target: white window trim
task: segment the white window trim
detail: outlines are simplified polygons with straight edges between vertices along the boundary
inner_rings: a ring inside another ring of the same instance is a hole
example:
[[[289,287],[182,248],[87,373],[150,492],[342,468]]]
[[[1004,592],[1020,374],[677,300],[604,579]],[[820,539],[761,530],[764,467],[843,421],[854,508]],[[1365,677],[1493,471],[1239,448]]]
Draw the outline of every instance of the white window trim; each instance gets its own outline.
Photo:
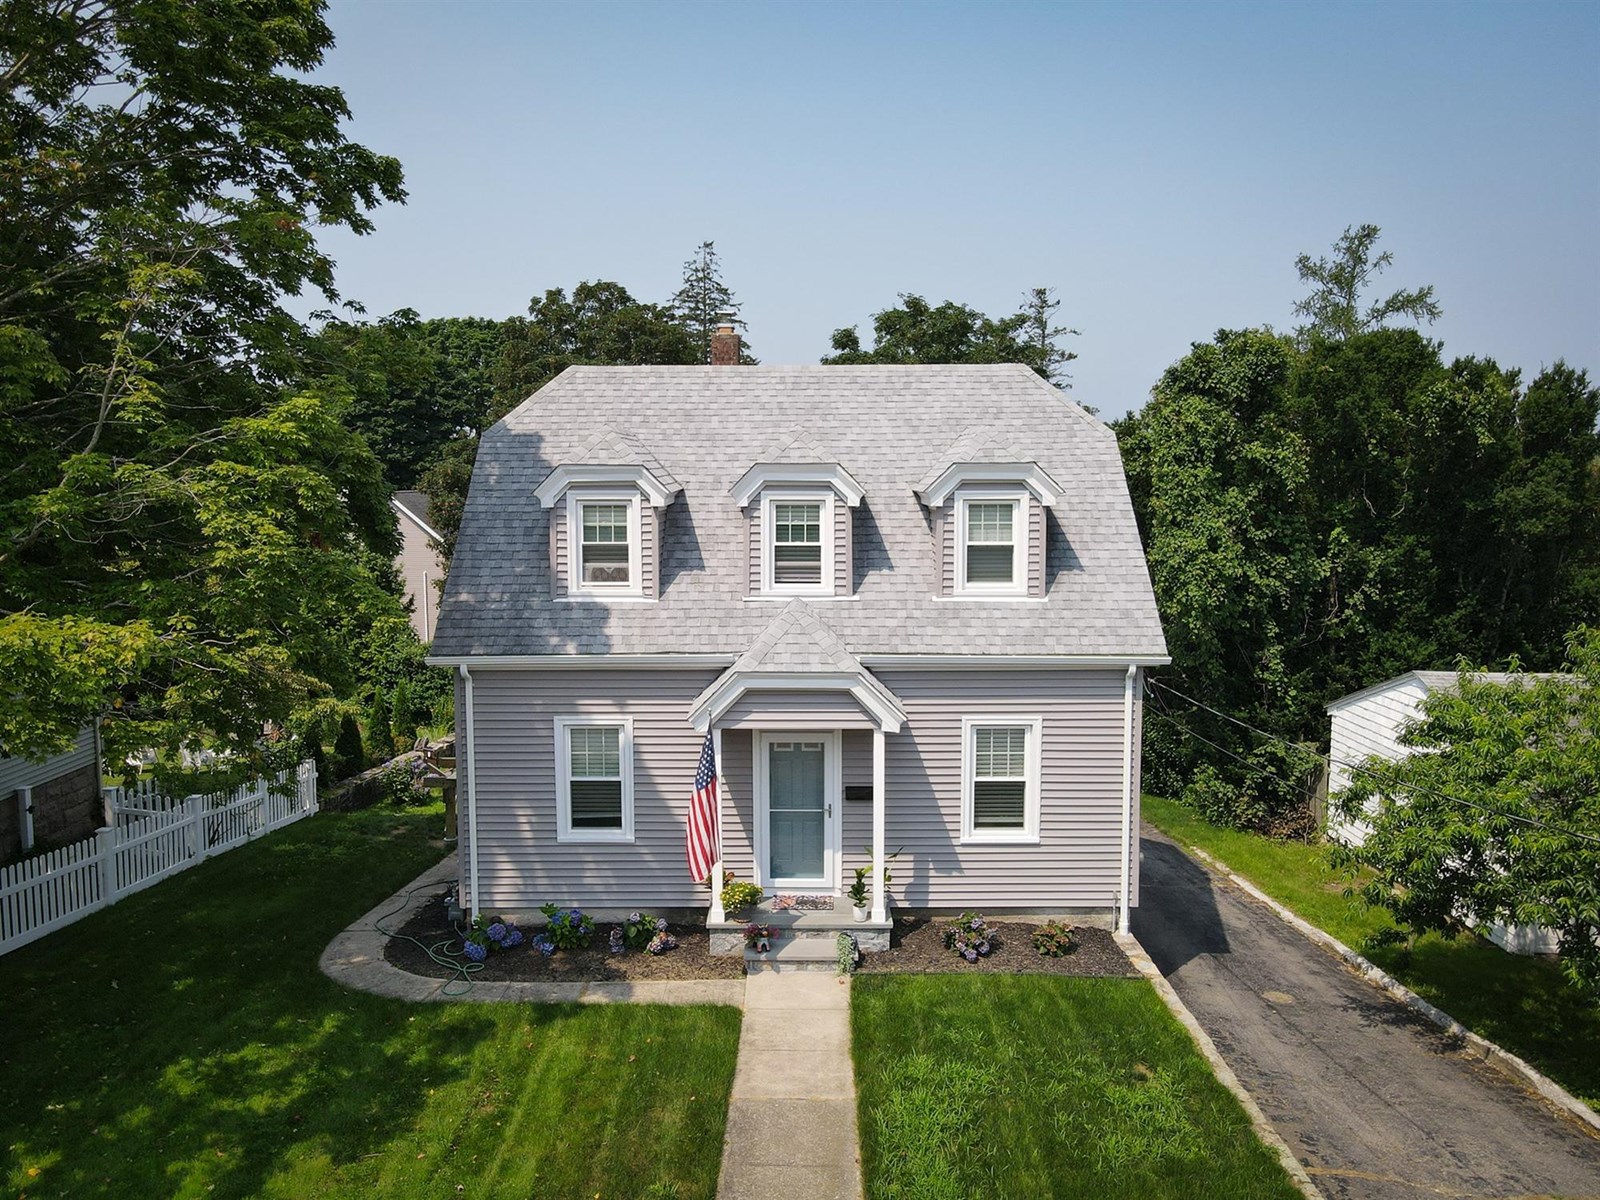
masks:
[[[556,839],[558,843],[632,843],[634,839],[633,724],[632,717],[585,715],[554,716],[553,720],[556,793]],[[622,826],[620,830],[573,829],[571,823],[571,746],[569,730],[576,727],[606,727],[619,729],[619,767],[621,776]]]
[[[567,492],[567,590],[570,596],[643,598],[642,563],[642,515],[640,494],[636,491],[573,489]],[[582,505],[587,504],[624,504],[628,506],[629,580],[626,584],[585,582],[582,577]]]
[[[834,541],[835,497],[831,490],[791,490],[763,491],[761,501],[761,589],[764,596],[805,596],[814,597],[834,595],[836,570]],[[821,562],[820,581],[816,584],[794,584],[778,585],[774,581],[775,531],[775,507],[781,503],[820,504]]]
[[[962,815],[961,844],[1039,844],[1042,743],[1042,717],[1009,714],[962,717]],[[1027,774],[1023,829],[1016,831],[977,830],[974,823],[975,729],[988,726],[1026,727],[1029,731],[1026,759]]]
[[[1031,532],[1027,491],[1014,489],[967,488],[958,493],[952,518],[956,521],[955,538],[955,596],[990,598],[1000,597],[1027,598],[1029,565],[1031,558]],[[971,504],[989,504],[1011,502],[1015,507],[1013,518],[1013,579],[1008,583],[967,583],[968,510]]]

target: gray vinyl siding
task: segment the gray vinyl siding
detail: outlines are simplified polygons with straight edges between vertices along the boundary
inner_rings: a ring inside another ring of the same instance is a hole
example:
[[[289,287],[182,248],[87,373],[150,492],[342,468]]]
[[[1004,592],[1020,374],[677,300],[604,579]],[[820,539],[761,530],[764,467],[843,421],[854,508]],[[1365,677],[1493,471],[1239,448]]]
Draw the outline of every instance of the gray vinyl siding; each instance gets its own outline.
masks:
[[[1046,569],[1045,556],[1045,511],[1042,504],[1031,495],[1027,500],[1026,524],[1027,536],[1026,554],[1027,574],[1027,594],[1031,597],[1042,598],[1045,594]]]
[[[944,596],[954,595],[956,563],[954,500],[934,511],[935,552],[940,556],[940,594]]]
[[[718,723],[724,729],[743,728],[871,729],[874,723],[850,694],[840,691],[814,691],[796,690],[747,693],[731,706]]]
[[[39,787],[64,775],[70,774],[94,763],[96,751],[94,728],[86,725],[76,734],[71,748],[40,761],[21,757],[0,757],[0,799],[8,797],[18,789],[25,787]]]
[[[641,530],[641,585],[643,596],[649,599],[658,599],[659,524],[660,512],[648,503],[641,502],[640,526]]]
[[[880,672],[879,679],[900,697],[909,718],[901,733],[888,736],[886,747],[886,839],[889,849],[904,846],[891,890],[897,903],[913,907],[1108,907],[1119,899],[1124,668],[1009,672],[918,671]],[[985,715],[1042,716],[1040,843],[1036,845],[960,845],[962,717]]]
[[[1023,671],[884,671],[878,677],[900,697],[909,718],[900,733],[886,735],[886,848],[902,849],[890,893],[901,907],[1110,907],[1119,899],[1124,668]],[[595,907],[702,907],[709,895],[687,879],[682,838],[701,739],[687,722],[690,704],[716,677],[714,670],[638,671],[480,669],[474,669],[478,856],[484,908],[526,913],[547,902]],[[962,717],[989,715],[1043,718],[1040,845],[960,845]],[[577,713],[632,717],[635,842],[618,845],[556,842],[554,716]],[[840,729],[843,784],[871,785],[873,734],[852,701],[802,692],[776,692],[760,699],[765,720]],[[724,866],[743,879],[752,878],[752,730],[723,727],[722,817]],[[847,887],[871,843],[873,805],[841,801],[842,888]],[[464,788],[460,840],[464,866],[470,855]],[[465,763],[465,700],[458,685],[458,724]],[[729,714],[738,722],[758,723],[753,707]]]
[[[397,514],[401,540],[400,551],[396,559],[396,568],[401,578],[405,595],[413,604],[410,622],[419,639],[426,642],[431,640],[436,625],[440,594],[438,584],[443,575],[439,553],[430,536],[419,525],[403,514]]]
[[[842,498],[835,497],[834,508],[834,593],[839,596],[849,596],[852,591],[853,558],[851,509]]]
[[[568,582],[570,551],[567,516],[567,504],[561,500],[550,510],[550,532],[552,596],[558,598],[568,595]]]
[[[691,702],[715,679],[716,671],[617,671],[482,669],[473,670],[477,851],[484,909],[528,912],[547,902],[588,906],[704,906],[709,893],[689,880],[685,860],[685,822],[702,739],[687,722]],[[579,714],[633,718],[634,841],[630,843],[558,843],[556,835],[554,716]],[[470,858],[470,843],[461,841],[464,862]]]

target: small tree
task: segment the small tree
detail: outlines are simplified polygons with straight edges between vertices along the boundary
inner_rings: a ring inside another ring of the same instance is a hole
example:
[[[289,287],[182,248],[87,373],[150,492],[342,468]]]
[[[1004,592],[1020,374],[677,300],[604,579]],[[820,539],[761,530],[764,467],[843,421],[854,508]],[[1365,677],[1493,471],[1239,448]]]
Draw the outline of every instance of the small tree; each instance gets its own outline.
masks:
[[[1373,758],[1358,766],[1353,784],[1334,799],[1345,814],[1372,826],[1364,845],[1338,854],[1348,869],[1370,868],[1377,876],[1361,890],[1368,903],[1386,908],[1411,931],[1454,931],[1465,913],[1482,922],[1542,925],[1558,934],[1563,971],[1572,985],[1600,1004],[1600,688],[1600,629],[1581,628],[1569,637],[1569,673],[1545,678],[1526,676],[1507,684],[1490,683],[1463,670],[1455,689],[1435,691],[1424,700],[1421,718],[1401,734],[1401,744],[1418,752],[1394,762]]]
[[[366,744],[369,755],[376,761],[387,760],[393,753],[394,737],[390,721],[388,700],[382,689],[375,689],[366,716]]]
[[[1071,389],[1071,377],[1062,369],[1079,356],[1075,352],[1067,350],[1058,343],[1065,336],[1080,336],[1080,330],[1055,324],[1062,301],[1055,298],[1055,288],[1035,287],[1026,292],[1021,315],[1025,318],[1022,328],[1022,341],[1033,347],[1038,356],[1037,368],[1054,385],[1064,390]]]
[[[347,778],[360,772],[365,767],[365,755],[360,728],[354,716],[346,712],[340,719],[337,736],[334,745],[334,765],[339,778]]]

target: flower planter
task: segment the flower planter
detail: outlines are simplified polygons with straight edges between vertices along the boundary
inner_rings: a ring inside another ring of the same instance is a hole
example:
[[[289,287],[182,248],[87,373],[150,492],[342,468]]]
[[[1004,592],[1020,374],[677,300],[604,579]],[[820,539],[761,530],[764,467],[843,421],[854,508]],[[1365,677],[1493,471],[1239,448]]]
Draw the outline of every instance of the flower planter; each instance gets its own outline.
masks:
[[[852,906],[852,911],[853,919],[859,923],[863,923],[867,921],[869,916],[869,909],[865,907]]]

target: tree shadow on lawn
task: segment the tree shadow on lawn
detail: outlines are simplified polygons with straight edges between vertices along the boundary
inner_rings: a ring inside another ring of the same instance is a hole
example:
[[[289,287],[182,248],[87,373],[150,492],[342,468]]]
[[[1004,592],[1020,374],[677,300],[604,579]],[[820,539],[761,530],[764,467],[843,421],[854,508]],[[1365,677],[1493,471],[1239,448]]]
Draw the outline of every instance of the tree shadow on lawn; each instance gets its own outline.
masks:
[[[317,955],[347,921],[439,857],[420,829],[434,818],[390,815],[314,820],[198,866],[0,960],[0,993],[7,997],[8,1035],[0,1052],[0,1142],[10,1150],[9,1183],[30,1196],[54,1194],[155,1196],[194,1190],[220,1196],[259,1195],[289,1161],[311,1156],[342,1164],[382,1152],[412,1129],[432,1090],[465,1077],[475,1047],[497,1030],[492,1016],[456,1007],[429,1010],[345,991],[316,970]],[[557,1013],[528,1011],[527,1021],[554,1020]]]

